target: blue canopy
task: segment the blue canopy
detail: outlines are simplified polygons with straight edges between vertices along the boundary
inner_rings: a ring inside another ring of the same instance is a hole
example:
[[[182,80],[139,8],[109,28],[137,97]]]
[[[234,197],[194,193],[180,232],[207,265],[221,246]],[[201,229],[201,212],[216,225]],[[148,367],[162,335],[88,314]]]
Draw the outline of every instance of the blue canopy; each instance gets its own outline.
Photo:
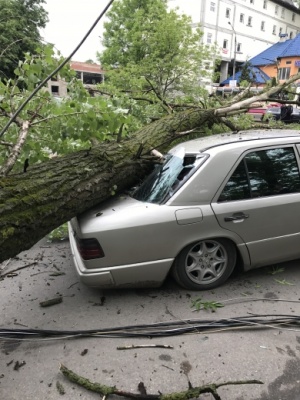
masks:
[[[264,84],[271,79],[269,76],[257,67],[251,66],[249,66],[250,71],[249,72],[250,77],[252,82],[256,84]],[[220,83],[220,86],[223,86],[229,84],[229,80],[233,80],[233,75]],[[242,71],[240,71],[235,74],[235,78],[234,78],[239,84],[240,80]]]

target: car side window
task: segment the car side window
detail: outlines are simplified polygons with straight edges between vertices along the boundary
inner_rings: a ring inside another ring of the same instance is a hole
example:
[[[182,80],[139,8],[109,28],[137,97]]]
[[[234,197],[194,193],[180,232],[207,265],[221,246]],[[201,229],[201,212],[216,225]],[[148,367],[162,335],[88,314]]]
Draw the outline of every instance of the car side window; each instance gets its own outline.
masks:
[[[300,178],[298,165],[293,147],[285,147],[252,152],[247,154],[230,177],[217,202],[233,201],[259,197],[279,195],[283,194],[300,192]]]

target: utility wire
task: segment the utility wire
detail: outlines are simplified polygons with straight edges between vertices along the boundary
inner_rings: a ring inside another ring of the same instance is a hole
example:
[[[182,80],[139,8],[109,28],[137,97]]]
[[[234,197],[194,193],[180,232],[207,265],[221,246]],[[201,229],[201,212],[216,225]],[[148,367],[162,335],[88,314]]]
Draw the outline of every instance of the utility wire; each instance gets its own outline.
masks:
[[[0,339],[5,340],[26,340],[65,339],[89,337],[104,338],[120,338],[167,337],[185,334],[205,333],[241,329],[275,328],[279,329],[292,328],[300,330],[300,316],[270,314],[268,315],[255,315],[232,318],[227,318],[216,320],[201,320],[197,319],[172,321],[150,324],[136,325],[102,329],[80,330],[55,330],[33,329],[0,329]]]
[[[52,72],[39,84],[29,96],[20,106],[12,116],[4,127],[0,132],[0,137],[4,136],[3,135],[14,121],[16,118],[29,102],[40,89],[62,68],[70,61],[73,56],[85,41],[98,23],[115,0],[110,0],[106,7],[104,9],[95,21],[91,27],[80,42],[67,58]]]

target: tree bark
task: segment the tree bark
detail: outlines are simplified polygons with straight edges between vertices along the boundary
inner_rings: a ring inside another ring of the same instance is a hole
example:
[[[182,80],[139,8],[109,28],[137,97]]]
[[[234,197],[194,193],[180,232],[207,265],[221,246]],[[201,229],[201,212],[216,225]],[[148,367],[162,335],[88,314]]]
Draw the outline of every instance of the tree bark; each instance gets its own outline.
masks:
[[[16,255],[20,252],[29,248],[53,229],[80,213],[112,196],[113,191],[119,192],[129,188],[138,182],[148,172],[154,158],[149,156],[154,148],[162,152],[166,151],[170,145],[175,139],[184,140],[185,132],[202,125],[208,120],[214,119],[214,110],[196,110],[165,117],[147,126],[139,131],[129,139],[120,143],[114,142],[104,142],[95,147],[52,159],[46,162],[34,165],[28,168],[26,173],[14,174],[0,178],[0,262]]]
[[[121,142],[104,142],[97,146],[90,149],[77,152],[29,167],[26,173],[10,175],[5,177],[0,177],[0,262],[12,257],[29,248],[53,229],[80,213],[112,196],[112,192],[125,190],[138,182],[149,171],[149,162],[145,161],[153,149],[165,152],[175,140],[183,141],[190,132],[195,132],[205,125],[221,122],[223,117],[243,109],[255,101],[264,100],[293,81],[291,79],[279,87],[273,88],[262,95],[253,97],[230,106],[217,109],[194,109],[166,116],[141,129],[130,138]],[[299,73],[293,80],[300,77]]]

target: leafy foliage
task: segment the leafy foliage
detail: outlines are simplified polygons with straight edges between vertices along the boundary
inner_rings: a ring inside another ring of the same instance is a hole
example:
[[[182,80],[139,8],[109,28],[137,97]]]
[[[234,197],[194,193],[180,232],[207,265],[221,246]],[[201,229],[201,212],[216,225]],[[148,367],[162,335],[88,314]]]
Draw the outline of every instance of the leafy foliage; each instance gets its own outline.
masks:
[[[133,113],[137,102],[143,106],[143,122],[149,122],[148,118],[158,118],[163,114],[172,112],[182,104],[199,104],[200,100],[202,107],[208,100],[208,93],[203,87],[213,70],[213,64],[216,57],[214,50],[201,43],[202,33],[199,28],[192,29],[191,20],[187,15],[179,15],[176,10],[168,10],[166,0],[116,0],[107,15],[109,21],[104,24],[105,31],[103,43],[106,48],[99,56],[102,65],[106,71],[106,79],[108,90],[112,90],[111,86],[116,87],[131,100],[130,106]]]
[[[218,309],[216,308],[221,308],[225,306],[222,303],[214,301],[203,301],[201,297],[200,297],[193,300],[191,300],[191,307],[195,309],[197,311],[204,310],[214,312]]]
[[[51,96],[48,90],[41,90],[36,97],[32,99],[26,108],[21,113],[16,121],[0,140],[0,165],[5,163],[18,139],[20,132],[20,125],[25,121],[29,121],[29,134],[23,146],[22,150],[14,171],[20,171],[27,158],[30,164],[43,161],[51,157],[69,153],[84,148],[89,148],[92,140],[99,142],[107,138],[118,134],[119,127],[131,118],[109,99],[102,97],[91,97],[83,86],[81,81],[76,79],[75,73],[65,66],[59,73],[59,78],[64,80],[69,90],[69,95],[65,98],[56,98]],[[61,60],[54,57],[53,47],[49,46],[42,49],[37,49],[37,56],[26,53],[24,61],[20,61],[14,71],[15,77],[6,81],[0,81],[0,127],[4,126],[9,117],[29,95],[34,88],[38,84],[58,66]]]
[[[25,52],[35,53],[35,49],[41,42],[41,37],[39,32],[39,28],[43,28],[48,20],[47,13],[43,7],[44,0],[0,0],[0,11],[1,9],[0,26],[0,79],[6,79],[13,78],[14,74],[13,70],[17,67],[19,60],[23,60]]]

